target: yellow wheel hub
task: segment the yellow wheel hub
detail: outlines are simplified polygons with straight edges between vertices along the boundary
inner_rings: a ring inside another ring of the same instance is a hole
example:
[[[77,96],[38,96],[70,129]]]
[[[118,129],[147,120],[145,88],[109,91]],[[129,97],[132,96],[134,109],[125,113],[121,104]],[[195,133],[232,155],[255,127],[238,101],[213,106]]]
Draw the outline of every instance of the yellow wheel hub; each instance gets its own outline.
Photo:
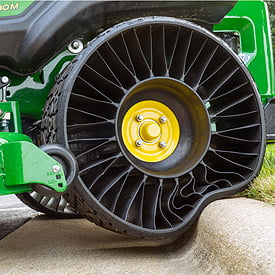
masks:
[[[131,154],[142,161],[151,162],[158,162],[166,159],[173,153],[177,146],[179,140],[180,132],[179,124],[177,119],[173,112],[165,105],[157,101],[147,100],[136,103],[128,110],[123,119],[122,126],[122,136],[124,144]]]

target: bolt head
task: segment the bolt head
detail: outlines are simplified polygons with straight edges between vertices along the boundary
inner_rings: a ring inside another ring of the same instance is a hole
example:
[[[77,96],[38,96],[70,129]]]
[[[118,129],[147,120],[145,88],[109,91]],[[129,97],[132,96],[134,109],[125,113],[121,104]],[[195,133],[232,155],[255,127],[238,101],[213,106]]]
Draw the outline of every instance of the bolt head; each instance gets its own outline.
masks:
[[[79,42],[78,41],[74,41],[72,44],[72,46],[75,50],[76,49],[79,47]]]
[[[165,116],[161,116],[159,119],[161,123],[166,123],[167,121],[167,117]]]
[[[143,144],[142,140],[136,140],[136,145],[137,147],[141,147]]]
[[[136,116],[136,120],[139,122],[140,122],[144,119],[143,115],[139,114]]]
[[[68,45],[68,50],[73,53],[75,53],[73,54],[79,53],[83,50],[84,46],[81,40],[78,39],[73,41]]]
[[[56,165],[55,164],[52,168],[52,170],[55,174],[56,173],[60,172],[61,169],[60,166]]]
[[[159,144],[160,148],[164,148],[168,146],[167,145],[165,141],[163,141],[159,142]]]
[[[9,78],[7,76],[3,76],[1,80],[2,83],[5,84],[9,83]]]

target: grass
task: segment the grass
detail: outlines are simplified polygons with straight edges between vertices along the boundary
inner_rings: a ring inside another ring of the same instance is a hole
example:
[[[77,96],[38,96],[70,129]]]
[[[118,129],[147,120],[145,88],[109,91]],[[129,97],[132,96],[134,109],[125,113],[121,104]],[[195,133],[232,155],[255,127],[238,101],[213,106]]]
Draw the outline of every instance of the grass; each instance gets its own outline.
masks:
[[[239,194],[239,195],[251,198],[265,202],[270,204],[275,205],[275,144],[269,144],[267,148],[265,157],[261,171],[259,175],[251,184],[246,190]],[[272,30],[273,50],[275,54],[275,1],[271,0],[265,0],[267,3],[269,8],[270,20]]]
[[[256,179],[254,179],[250,186],[246,190],[241,193],[241,195],[246,197],[251,198],[262,201],[269,204],[275,205],[275,144],[269,144],[267,147],[265,157],[262,168],[259,175]]]

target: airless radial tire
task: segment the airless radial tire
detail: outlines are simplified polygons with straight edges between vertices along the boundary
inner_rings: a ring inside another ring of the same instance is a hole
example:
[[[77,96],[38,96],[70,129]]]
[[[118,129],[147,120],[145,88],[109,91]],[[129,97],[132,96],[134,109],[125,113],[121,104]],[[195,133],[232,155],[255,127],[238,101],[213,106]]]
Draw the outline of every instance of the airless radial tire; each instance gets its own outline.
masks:
[[[245,188],[258,172],[262,162],[265,145],[263,110],[256,87],[247,69],[235,54],[218,38],[203,28],[190,22],[164,17],[148,17],[133,20],[120,24],[101,34],[68,66],[53,89],[51,98],[46,105],[42,123],[42,138],[46,142],[54,138],[73,152],[78,162],[79,168],[78,182],[65,197],[77,211],[101,226],[119,232],[151,238],[166,238],[178,236],[188,228],[207,204],[214,200],[231,195]],[[50,132],[45,126],[49,119],[54,123]]]

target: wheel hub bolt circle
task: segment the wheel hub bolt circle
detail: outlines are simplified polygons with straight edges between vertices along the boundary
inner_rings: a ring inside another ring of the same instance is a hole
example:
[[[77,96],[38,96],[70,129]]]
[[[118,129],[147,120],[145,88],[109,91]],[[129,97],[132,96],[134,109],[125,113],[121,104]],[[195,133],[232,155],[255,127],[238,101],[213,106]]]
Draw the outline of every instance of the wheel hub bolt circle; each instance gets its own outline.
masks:
[[[167,117],[165,116],[161,116],[159,119],[160,122],[162,123],[166,123],[167,121]]]
[[[137,147],[141,147],[143,144],[142,140],[136,140],[136,145]]]
[[[144,119],[143,115],[139,114],[136,116],[136,120],[139,122],[140,122]]]
[[[60,172],[61,169],[60,166],[56,165],[53,165],[52,170],[55,174],[56,173]]]
[[[166,142],[164,141],[163,141],[159,142],[160,149],[161,148],[166,148],[167,146]]]

